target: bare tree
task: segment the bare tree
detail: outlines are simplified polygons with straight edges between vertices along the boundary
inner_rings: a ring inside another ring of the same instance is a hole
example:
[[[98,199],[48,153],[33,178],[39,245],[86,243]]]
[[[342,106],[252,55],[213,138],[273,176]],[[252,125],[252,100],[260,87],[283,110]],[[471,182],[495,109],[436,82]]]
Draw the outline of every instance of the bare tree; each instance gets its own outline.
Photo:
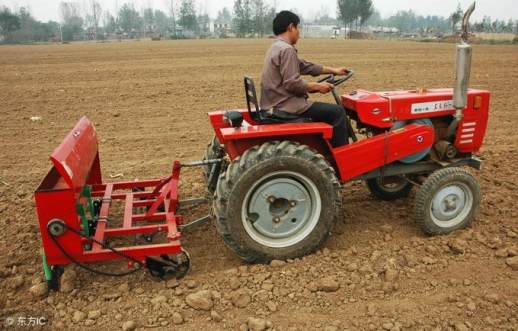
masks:
[[[97,40],[99,23],[101,18],[102,9],[100,4],[99,2],[95,0],[91,0],[90,3],[89,10],[89,14],[87,14],[87,21],[89,21],[91,29],[92,28],[93,29],[94,39]]]
[[[73,40],[74,36],[82,33],[84,31],[82,29],[84,22],[80,14],[80,4],[77,2],[60,2],[60,13],[62,20],[62,24],[60,27],[62,36],[62,40]]]
[[[461,21],[463,14],[463,12],[460,6],[460,4],[459,3],[455,12],[451,14],[449,18],[451,23],[452,29],[452,33],[454,36],[456,28],[457,24]]]
[[[170,0],[170,10],[172,22],[172,29],[174,38],[176,38],[176,26],[175,9],[174,0]]]

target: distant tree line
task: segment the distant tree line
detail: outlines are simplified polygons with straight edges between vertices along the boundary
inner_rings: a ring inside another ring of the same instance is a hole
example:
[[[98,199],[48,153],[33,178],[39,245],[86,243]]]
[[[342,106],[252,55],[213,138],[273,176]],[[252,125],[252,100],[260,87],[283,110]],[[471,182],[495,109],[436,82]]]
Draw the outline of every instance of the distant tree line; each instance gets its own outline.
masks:
[[[377,26],[394,27],[404,33],[428,32],[443,33],[450,33],[455,34],[459,30],[461,21],[464,13],[459,5],[456,10],[451,15],[447,17],[433,15],[424,16],[416,14],[414,11],[410,10],[399,11],[395,14],[387,18],[382,18],[379,12],[375,9],[370,17],[365,24],[372,26]],[[488,16],[484,16],[483,20],[470,24],[470,31],[475,32],[502,33],[513,33],[518,34],[518,21],[508,20],[507,22],[502,20],[493,20]]]
[[[54,37],[59,29],[59,23],[51,21],[45,23],[38,21],[32,17],[30,13],[23,7],[17,12],[13,12],[6,7],[0,8],[0,41],[7,43],[12,43],[22,41],[47,41]]]
[[[62,1],[59,6],[60,22],[50,21],[45,23],[36,20],[26,8],[22,7],[15,12],[6,7],[0,7],[0,43],[15,43],[49,41],[98,40],[115,36],[129,38],[158,35],[173,38],[208,37],[212,36],[221,37],[232,35],[239,37],[262,37],[272,33],[272,22],[276,12],[275,8],[267,4],[265,0],[234,0],[233,11],[228,8],[221,8],[214,21],[201,9],[195,0],[169,0],[167,12],[152,8],[141,8],[137,10],[132,2],[122,4],[115,13],[103,9],[98,0],[79,1]],[[463,15],[460,6],[449,17],[418,15],[411,10],[402,11],[383,19],[373,5],[372,0],[337,0],[336,19],[325,13],[307,21],[301,17],[305,24],[320,24],[346,27],[350,30],[362,31],[366,27],[394,27],[404,33],[424,32],[441,33],[456,33]],[[481,21],[471,24],[471,30],[477,32],[514,33],[518,35],[518,21],[510,21],[493,20],[487,16]]]

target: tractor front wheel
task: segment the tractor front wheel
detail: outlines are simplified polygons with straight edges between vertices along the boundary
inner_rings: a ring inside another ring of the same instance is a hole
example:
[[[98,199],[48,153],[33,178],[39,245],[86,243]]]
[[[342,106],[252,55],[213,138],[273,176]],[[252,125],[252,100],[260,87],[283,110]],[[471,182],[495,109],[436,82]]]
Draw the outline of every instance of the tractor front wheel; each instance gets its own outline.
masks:
[[[318,249],[328,236],[338,217],[341,206],[340,185],[334,170],[323,156],[304,145],[289,141],[269,142],[259,146],[252,147],[230,164],[225,173],[220,176],[215,194],[214,207],[217,229],[226,244],[242,258],[249,262],[265,263],[275,259],[282,260],[304,256]]]
[[[423,184],[418,191],[416,195],[415,212],[417,221],[420,225],[424,232],[430,235],[437,235],[446,234],[458,229],[466,228],[477,215],[480,199],[480,188],[476,179],[468,172],[461,168],[443,168],[432,173]]]
[[[386,177],[379,177],[370,179],[366,181],[367,186],[372,195],[382,200],[388,201],[392,201],[401,198],[407,197],[410,193],[412,189],[413,184],[408,181],[404,176],[390,176]]]

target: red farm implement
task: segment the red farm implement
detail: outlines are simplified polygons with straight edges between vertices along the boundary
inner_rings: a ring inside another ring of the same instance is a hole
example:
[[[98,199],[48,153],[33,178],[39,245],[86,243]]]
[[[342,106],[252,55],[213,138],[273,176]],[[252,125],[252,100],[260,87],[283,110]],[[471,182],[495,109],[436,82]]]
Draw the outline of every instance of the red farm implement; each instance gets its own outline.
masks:
[[[468,89],[471,57],[471,49],[466,40],[469,17],[474,9],[472,5],[463,18],[464,40],[457,48],[456,85],[454,89],[426,89],[385,92],[354,91],[340,96],[333,90],[335,100],[343,109],[346,116],[350,140],[348,145],[335,148],[328,142],[334,130],[329,124],[309,122],[302,118],[281,112],[271,112],[259,109],[253,81],[246,76],[245,87],[248,110],[210,112],[209,117],[215,135],[208,147],[204,160],[186,164],[174,162],[171,175],[154,180],[102,183],[95,128],[83,117],[51,156],[53,167],[36,192],[36,203],[44,251],[47,280],[56,280],[64,264],[75,263],[90,270],[89,262],[124,259],[133,267],[127,274],[145,265],[153,275],[163,278],[184,276],[190,267],[189,255],[182,249],[180,240],[182,228],[208,221],[208,217],[186,223],[178,213],[179,206],[210,200],[217,230],[228,247],[246,261],[257,262],[300,257],[319,248],[326,239],[341,213],[341,183],[363,180],[374,196],[384,200],[405,199],[416,186],[414,209],[415,219],[426,234],[446,234],[469,225],[476,216],[480,199],[480,190],[476,178],[462,167],[480,168],[481,163],[473,154],[482,146],[488,119],[490,92],[482,90]],[[179,200],[178,184],[181,167],[204,166],[209,199]],[[116,237],[128,238],[134,236],[146,238],[141,245],[114,247],[106,241]],[[117,226],[109,212],[110,205],[117,200],[123,202],[121,224]],[[344,78],[327,77],[323,78],[337,86],[353,76],[351,71]],[[156,232],[166,235],[162,243],[153,243],[153,236]]]
[[[189,205],[203,203],[206,199],[179,200],[178,187],[181,166],[196,166],[196,163],[182,165],[177,160],[173,164],[171,176],[150,180],[106,183],[102,182],[96,133],[94,125],[84,116],[66,137],[62,143],[50,156],[53,166],[35,193],[36,204],[44,250],[44,263],[47,280],[52,279],[52,273],[60,275],[61,266],[73,262],[87,269],[103,274],[111,275],[111,273],[93,269],[85,264],[92,262],[125,259],[133,269],[121,274],[128,274],[145,265],[153,275],[165,278],[172,276],[180,277],[186,274],[190,265],[189,255],[183,250],[180,241],[182,228],[186,226],[182,217],[176,213],[180,205]],[[107,243],[111,238],[135,236],[145,242],[135,246],[111,247]],[[113,201],[124,202],[122,219],[120,226],[114,226],[110,213],[110,207]],[[153,244],[151,239],[158,233],[165,234],[167,243]],[[200,224],[209,218],[203,218],[189,224]]]

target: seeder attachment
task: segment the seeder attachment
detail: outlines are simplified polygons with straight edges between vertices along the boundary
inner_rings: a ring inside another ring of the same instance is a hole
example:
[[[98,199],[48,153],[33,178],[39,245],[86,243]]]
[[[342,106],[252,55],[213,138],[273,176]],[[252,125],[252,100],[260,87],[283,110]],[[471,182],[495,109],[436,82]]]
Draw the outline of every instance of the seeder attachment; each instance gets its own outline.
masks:
[[[148,180],[107,183],[102,182],[95,126],[84,116],[50,157],[53,166],[36,191],[35,197],[43,248],[43,264],[46,278],[50,289],[57,289],[59,283],[56,279],[62,274],[64,265],[74,263],[85,269],[99,274],[111,276],[121,276],[130,274],[146,266],[152,275],[164,279],[173,277],[180,278],[186,275],[190,267],[190,256],[181,246],[182,229],[188,226],[207,222],[208,216],[184,225],[183,216],[177,214],[178,209],[183,202],[179,200],[178,190],[180,171],[183,165],[179,161],[174,162],[171,175],[163,178]],[[126,260],[130,269],[124,272],[111,272],[92,267],[89,263],[111,260]],[[185,204],[193,205],[207,202],[206,198],[187,200]],[[110,209],[119,209],[122,213],[110,213]],[[159,243],[155,243],[156,238],[163,240]],[[197,164],[185,164],[185,166],[197,166]]]

